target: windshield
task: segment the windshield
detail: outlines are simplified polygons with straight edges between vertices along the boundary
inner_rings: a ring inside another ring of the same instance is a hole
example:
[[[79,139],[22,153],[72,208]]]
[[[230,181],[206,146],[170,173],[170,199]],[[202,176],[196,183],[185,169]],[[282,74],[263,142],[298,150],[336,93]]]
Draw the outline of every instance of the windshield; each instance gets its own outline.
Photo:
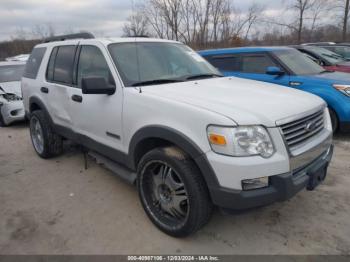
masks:
[[[315,53],[325,60],[334,65],[337,64],[341,63],[345,61],[344,57],[338,54],[324,48],[318,47],[312,47],[308,48],[309,50]]]
[[[318,74],[324,71],[324,69],[313,61],[300,52],[294,49],[290,49],[286,50],[280,50],[272,52],[296,75],[313,75]]]
[[[177,43],[151,42],[141,42],[137,43],[118,43],[109,45],[109,50],[113,60],[117,67],[125,86],[147,85],[167,83],[191,80],[197,78],[207,78],[220,75],[218,71],[199,55],[187,46]]]
[[[20,81],[23,74],[25,65],[9,65],[7,66],[0,66],[0,82],[5,82]]]
[[[325,46],[327,47],[323,47],[325,48],[344,57],[344,58],[349,59],[350,57],[350,47],[348,46]]]

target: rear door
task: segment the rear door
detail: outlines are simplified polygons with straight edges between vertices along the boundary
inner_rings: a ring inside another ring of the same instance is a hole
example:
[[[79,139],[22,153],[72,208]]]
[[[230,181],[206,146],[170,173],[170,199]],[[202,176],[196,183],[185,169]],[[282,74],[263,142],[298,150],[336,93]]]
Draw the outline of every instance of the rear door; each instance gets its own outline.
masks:
[[[33,50],[26,64],[25,70],[23,75],[21,84],[23,101],[24,103],[25,109],[28,113],[30,109],[29,106],[29,99],[34,93],[45,105],[47,101],[47,95],[42,93],[40,91],[41,86],[40,85],[42,76],[46,70],[44,67],[47,61],[47,53],[46,55],[47,47],[37,47],[33,49]]]
[[[46,73],[46,82],[41,91],[46,92],[49,98],[47,106],[54,123],[67,128],[72,129],[72,117],[70,111],[70,90],[73,85],[73,76],[74,60],[76,53],[77,45],[71,44],[63,44],[53,48],[50,57]]]

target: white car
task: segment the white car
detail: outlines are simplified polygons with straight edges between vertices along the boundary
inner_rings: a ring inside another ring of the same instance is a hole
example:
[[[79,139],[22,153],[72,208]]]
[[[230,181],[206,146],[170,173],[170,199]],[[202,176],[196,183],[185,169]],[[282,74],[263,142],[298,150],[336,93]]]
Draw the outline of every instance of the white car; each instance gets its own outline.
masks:
[[[25,66],[25,62],[0,62],[0,125],[6,126],[16,121],[20,121],[24,120],[25,114],[22,98],[21,89],[21,79]]]
[[[32,143],[37,154],[45,159],[62,153],[62,138],[68,138],[88,148],[93,156],[119,175],[132,183],[136,183],[143,208],[153,223],[167,234],[178,237],[187,236],[202,227],[209,219],[214,205],[227,209],[246,209],[288,199],[304,188],[312,190],[325,179],[327,168],[333,154],[331,121],[325,102],[314,95],[265,83],[231,77],[225,78],[201,57],[188,47],[178,42],[145,38],[120,38],[94,39],[89,35],[60,36],[35,47],[28,62],[22,82],[25,110],[30,119],[30,131]]]

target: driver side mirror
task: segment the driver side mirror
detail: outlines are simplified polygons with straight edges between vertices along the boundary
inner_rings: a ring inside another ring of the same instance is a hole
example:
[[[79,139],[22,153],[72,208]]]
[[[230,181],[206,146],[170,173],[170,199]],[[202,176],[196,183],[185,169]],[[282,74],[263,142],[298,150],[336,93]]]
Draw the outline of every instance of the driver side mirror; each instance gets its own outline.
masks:
[[[267,67],[266,72],[266,74],[270,75],[274,75],[279,76],[286,74],[284,73],[286,72],[282,71],[282,69],[278,67]]]
[[[111,95],[115,93],[116,89],[115,85],[107,83],[106,79],[103,77],[87,77],[82,79],[82,93],[85,94],[104,94]]]

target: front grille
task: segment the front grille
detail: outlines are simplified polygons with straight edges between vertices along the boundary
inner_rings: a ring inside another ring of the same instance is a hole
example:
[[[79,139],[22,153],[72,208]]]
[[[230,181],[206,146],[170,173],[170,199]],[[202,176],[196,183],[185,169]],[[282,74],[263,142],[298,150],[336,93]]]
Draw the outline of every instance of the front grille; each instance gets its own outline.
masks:
[[[285,140],[287,144],[291,150],[306,142],[308,140],[314,137],[324,129],[324,111],[322,110],[316,113],[300,119],[281,125],[280,127],[283,133]]]

